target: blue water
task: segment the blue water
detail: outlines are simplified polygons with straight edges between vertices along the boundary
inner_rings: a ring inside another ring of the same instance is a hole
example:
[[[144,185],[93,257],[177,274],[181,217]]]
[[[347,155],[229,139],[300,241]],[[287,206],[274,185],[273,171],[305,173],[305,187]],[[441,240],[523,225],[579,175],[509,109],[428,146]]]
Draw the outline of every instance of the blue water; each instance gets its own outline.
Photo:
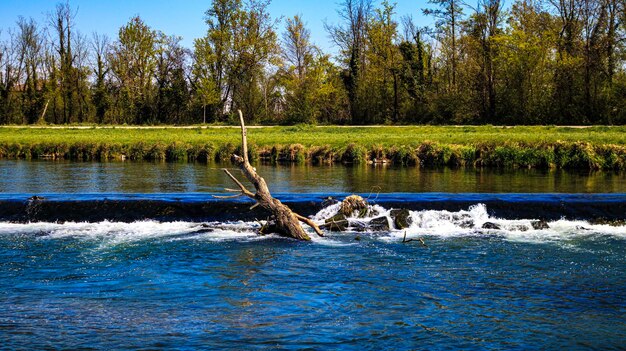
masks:
[[[89,163],[0,161],[0,349],[199,349],[244,350],[254,349],[427,350],[625,350],[626,341],[626,226],[614,227],[584,221],[593,216],[618,217],[626,201],[626,178],[623,174],[559,172],[368,167],[258,167],[276,194],[286,201],[318,202],[329,194],[363,193],[382,206],[410,207],[413,225],[404,231],[330,233],[306,243],[271,236],[258,237],[256,221],[230,223],[218,218],[184,219],[192,222],[118,222],[114,220],[92,223],[10,223],[9,207],[26,201],[32,195],[45,196],[45,203],[69,203],[99,212],[99,200],[183,202],[221,204],[207,195],[232,184],[217,165],[162,163]],[[531,219],[549,218],[549,229],[532,230]],[[499,224],[501,230],[482,230],[481,225],[487,221]],[[328,207],[316,220],[333,213]]]
[[[422,220],[409,230],[409,238],[423,238],[426,248],[417,240],[402,244],[402,232],[332,234],[307,243],[273,237],[259,237],[254,234],[254,223],[162,223],[149,221],[130,223],[0,223],[0,338],[3,349],[84,348],[113,349],[342,349],[346,350],[423,349],[509,350],[514,349],[623,349],[626,345],[626,229],[618,227],[594,226],[583,222],[553,221],[547,231],[484,231],[455,227],[447,212],[414,212]],[[487,215],[480,207],[468,210],[476,220]]]

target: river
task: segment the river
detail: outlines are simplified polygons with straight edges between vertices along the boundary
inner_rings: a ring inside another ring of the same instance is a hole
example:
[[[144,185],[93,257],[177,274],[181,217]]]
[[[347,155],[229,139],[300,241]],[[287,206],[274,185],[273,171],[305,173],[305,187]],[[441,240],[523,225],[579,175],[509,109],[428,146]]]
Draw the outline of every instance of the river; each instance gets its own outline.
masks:
[[[210,218],[190,221],[185,219],[120,221],[109,219],[93,221],[0,221],[0,338],[5,349],[279,349],[402,350],[621,349],[626,339],[626,227],[594,223],[585,218],[584,209],[604,201],[609,208],[626,204],[626,181],[623,174],[488,170],[361,167],[256,166],[273,190],[289,199],[358,192],[369,196],[380,217],[404,200],[411,209],[409,229],[335,233],[306,242],[255,234],[258,224],[249,213],[245,220]],[[25,202],[32,194],[51,198],[45,201],[91,206],[101,198],[117,198],[140,204],[149,200],[183,203],[200,203],[204,195],[232,186],[217,165],[174,163],[93,163],[0,161],[0,201]],[[320,222],[336,210],[336,206],[313,201],[308,214]],[[543,216],[547,203],[564,204],[550,209],[558,212],[547,221],[548,228],[533,229],[532,221]],[[445,203],[463,200],[459,208],[431,208],[415,199]],[[520,205],[521,216],[495,210],[503,201]],[[226,209],[231,202],[212,201],[209,206]],[[482,229],[485,222],[498,224],[499,229]],[[0,204],[0,218],[8,209]]]

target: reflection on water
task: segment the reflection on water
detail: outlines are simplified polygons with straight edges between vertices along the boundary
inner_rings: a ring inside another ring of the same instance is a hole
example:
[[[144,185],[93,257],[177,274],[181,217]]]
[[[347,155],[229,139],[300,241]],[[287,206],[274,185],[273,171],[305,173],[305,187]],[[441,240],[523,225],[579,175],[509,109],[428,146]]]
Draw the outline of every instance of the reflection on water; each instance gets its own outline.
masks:
[[[626,193],[626,178],[624,173],[602,172],[579,172],[532,170],[466,169],[424,169],[417,167],[370,166],[366,165],[350,167],[335,165],[331,166],[293,165],[282,166],[256,165],[259,172],[268,182],[272,191],[279,193],[318,192],[357,192],[361,193],[376,192],[437,192],[508,193]],[[20,161],[2,160],[0,164],[0,192],[7,193],[171,193],[194,192],[219,192],[231,182],[221,171],[221,167],[232,167],[224,164],[127,162],[95,163],[60,161]]]

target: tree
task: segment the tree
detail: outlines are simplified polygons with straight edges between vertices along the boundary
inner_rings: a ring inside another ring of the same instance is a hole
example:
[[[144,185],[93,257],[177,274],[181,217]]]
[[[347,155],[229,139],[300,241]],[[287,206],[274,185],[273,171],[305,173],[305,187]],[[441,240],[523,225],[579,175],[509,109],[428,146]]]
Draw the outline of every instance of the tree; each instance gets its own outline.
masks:
[[[314,54],[318,49],[311,44],[310,39],[310,31],[306,29],[300,16],[297,15],[292,18],[287,19],[286,31],[283,35],[283,50],[282,54],[285,64],[281,71],[282,80],[286,90],[287,120],[291,122],[302,123],[315,123],[317,116],[314,105],[313,95],[316,83],[311,73],[314,63]]]
[[[43,108],[43,82],[40,78],[44,57],[44,40],[41,31],[36,23],[32,18],[28,20],[21,17],[18,19],[17,52],[18,57],[16,77],[20,85],[17,89],[19,93],[21,102],[21,113],[22,123],[35,123],[38,119]]]
[[[152,80],[155,74],[156,62],[155,56],[156,52],[156,32],[149,27],[138,17],[134,17],[124,26],[119,31],[118,41],[113,44],[109,57],[111,71],[116,81],[116,102],[121,119],[121,122],[127,122],[141,124],[146,122],[153,121],[152,101],[153,97],[153,84]]]
[[[77,12],[72,10],[68,1],[57,4],[55,11],[49,14],[49,23],[55,37],[50,40],[53,52],[48,53],[47,60],[49,80],[46,86],[46,107],[51,100],[53,104],[53,113],[55,122],[59,120],[63,123],[80,122],[89,120],[90,109],[87,77],[90,70],[88,66],[89,47],[86,37],[74,31],[74,22]],[[61,104],[56,104],[59,99]]]
[[[268,65],[275,62],[279,49],[274,28],[276,24],[267,11],[269,1],[261,0],[251,0],[244,4],[239,0],[215,0],[206,14],[206,22],[209,28],[205,37],[196,40],[194,44],[196,51],[193,64],[195,94],[206,104],[213,105],[212,111],[217,117],[239,108],[254,120],[260,116],[256,113],[263,103],[260,81]]]
[[[185,77],[186,73],[185,61],[188,55],[187,50],[180,45],[181,38],[174,36],[167,36],[162,33],[158,33],[156,56],[155,80],[157,92],[156,93],[156,121],[160,123],[183,123],[189,99],[189,88]]]
[[[268,12],[269,0],[250,0],[236,18],[233,37],[233,59],[229,77],[233,94],[230,110],[240,109],[254,122],[260,117],[257,113],[264,103],[260,86],[260,79],[265,73],[265,69],[272,64],[276,64],[280,50],[275,29],[277,22],[273,20]]]
[[[245,196],[256,201],[256,206],[259,205],[272,214],[272,223],[266,223],[260,231],[263,233],[266,229],[271,232],[301,240],[309,241],[310,237],[301,227],[300,222],[305,223],[315,231],[318,236],[325,236],[316,223],[309,219],[294,212],[287,206],[283,204],[277,199],[273,198],[265,181],[262,177],[258,175],[255,168],[249,163],[249,159],[247,145],[247,132],[241,110],[238,110],[242,135],[242,156],[232,155],[233,162],[239,167],[246,178],[256,188],[256,193],[252,193],[225,168],[223,170],[233,181],[239,188],[238,195],[230,196],[215,196],[219,198],[231,198]],[[229,189],[226,190],[233,192]]]
[[[203,123],[207,122],[206,108],[210,104],[213,108],[212,116],[213,120],[224,112],[223,107],[225,101],[222,96],[222,91],[218,85],[222,83],[221,74],[217,73],[215,69],[218,63],[213,53],[213,49],[207,37],[196,39],[194,43],[194,62],[192,70],[193,78],[192,84],[194,96],[201,103],[203,114]]]
[[[338,25],[330,25],[326,24],[326,28],[335,44],[340,48],[341,61],[346,66],[342,76],[349,100],[351,121],[354,124],[363,124],[367,122],[366,111],[361,107],[362,95],[359,91],[363,89],[362,80],[362,76],[366,69],[365,51],[366,47],[367,27],[371,14],[372,8],[372,4],[371,0],[344,0],[340,6],[339,15],[345,23]]]
[[[219,117],[226,113],[226,103],[231,99],[232,89],[230,82],[230,72],[233,62],[233,38],[236,19],[240,14],[242,5],[240,0],[215,0],[206,12],[206,22],[208,29],[205,36],[194,41],[195,50],[193,71],[194,75],[194,83],[196,94],[202,102],[206,119],[206,105],[212,105],[213,117]]]
[[[104,123],[106,114],[110,106],[110,91],[107,86],[108,75],[110,70],[107,59],[107,57],[109,50],[109,38],[105,35],[101,35],[94,32],[92,35],[92,43],[91,41],[93,55],[92,60],[92,72],[96,82],[92,88],[92,99],[95,109],[96,123]]]
[[[462,2],[459,0],[429,0],[428,3],[435,5],[435,8],[427,9],[422,9],[425,15],[433,16],[436,20],[435,25],[437,36],[441,43],[442,49],[446,58],[446,63],[450,66],[447,70],[449,73],[448,83],[449,89],[456,90],[457,80],[457,68],[458,48],[457,44],[458,40],[459,24],[462,20],[463,13]]]
[[[534,0],[521,0],[514,3],[511,8],[508,24],[505,34],[495,38],[499,49],[499,54],[494,59],[502,77],[499,86],[499,103],[498,114],[500,123],[515,124],[519,123],[532,124],[546,123],[551,120],[551,107],[554,88],[554,76],[551,68],[554,64],[553,59],[553,49],[556,45],[557,32],[553,30],[555,22],[551,15],[541,8],[541,4]]]
[[[502,3],[498,0],[481,0],[475,14],[472,15],[468,21],[466,30],[468,31],[467,39],[470,49],[475,50],[471,57],[476,59],[477,72],[473,72],[474,80],[473,87],[475,94],[476,105],[480,107],[477,113],[478,120],[490,123],[497,123],[496,108],[497,103],[496,98],[496,68],[495,63],[498,53],[497,49],[498,37],[501,33],[500,26],[502,18],[501,14],[502,10]]]
[[[16,113],[16,109],[13,91],[19,80],[18,72],[17,45],[14,33],[9,32],[7,41],[0,42],[0,123],[3,124],[14,123],[12,116]]]
[[[580,34],[581,36],[580,5],[580,1],[566,0],[549,0],[556,11],[558,24],[558,36],[556,48],[557,54],[556,66],[554,74],[555,78],[555,88],[554,93],[556,122],[559,123],[580,123],[584,117],[579,113],[578,104],[580,97],[581,88],[579,76],[582,61],[580,55],[581,45]]]
[[[397,44],[398,38],[398,24],[393,18],[395,11],[395,6],[384,0],[379,8],[375,9],[374,14],[370,19],[367,28],[367,36],[366,57],[368,64],[368,68],[365,74],[367,82],[366,86],[370,88],[369,101],[371,106],[368,110],[375,111],[369,122],[380,123],[390,122],[395,123],[399,122],[400,106],[399,76],[401,59]]]
[[[582,0],[581,5],[582,31],[584,65],[583,76],[583,106],[582,111],[584,115],[582,122],[588,123],[596,119],[596,115],[603,114],[603,109],[607,102],[602,99],[600,95],[608,80],[608,73],[605,63],[608,57],[608,53],[605,47],[607,39],[607,31],[608,11],[609,3],[605,0]]]
[[[75,114],[79,123],[91,121],[91,113],[92,105],[90,99],[90,89],[88,80],[91,70],[89,61],[90,49],[90,43],[86,36],[78,32],[75,33],[73,40],[73,56],[74,54],[72,74],[71,76],[73,83],[73,92],[72,97],[76,101],[73,105],[75,109]]]
[[[192,50],[185,49],[180,38],[152,29],[138,17],[131,18],[112,40],[94,33],[89,40],[75,29],[77,10],[64,0],[50,11],[43,27],[31,19],[19,18],[15,26],[8,29],[0,46],[0,123],[79,123],[83,122],[144,124],[149,123],[228,122],[234,117],[232,112],[241,109],[255,123],[333,123],[372,124],[376,123],[535,124],[561,124],[624,123],[626,119],[626,0],[514,0],[510,7],[501,0],[479,0],[473,4],[459,0],[430,0],[423,13],[435,19],[433,28],[420,28],[408,16],[399,21],[395,5],[386,0],[373,7],[373,0],[342,0],[338,7],[340,23],[324,25],[339,50],[336,56],[322,51],[311,42],[311,34],[300,15],[287,19],[283,35],[276,35],[277,20],[269,14],[269,0],[212,0],[206,13],[207,34],[195,40]]]
[[[410,17],[405,17],[404,21],[405,35],[398,47],[401,56],[400,79],[404,91],[406,91],[406,97],[402,100],[406,101],[403,114],[404,116],[404,122],[427,122],[430,117],[430,112],[426,103],[426,93],[432,87],[427,78],[430,71],[429,62],[430,50],[423,40],[423,30],[416,27],[413,21]]]

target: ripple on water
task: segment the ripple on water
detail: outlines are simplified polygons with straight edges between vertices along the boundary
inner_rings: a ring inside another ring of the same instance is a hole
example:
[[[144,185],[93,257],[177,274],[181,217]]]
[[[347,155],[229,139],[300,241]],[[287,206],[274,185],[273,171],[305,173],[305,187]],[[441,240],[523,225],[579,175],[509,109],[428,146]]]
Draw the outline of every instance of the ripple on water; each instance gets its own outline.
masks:
[[[309,243],[255,234],[258,222],[207,223],[146,221],[130,223],[0,223],[0,335],[6,348],[213,348],[238,350],[244,348],[439,349],[553,349],[620,348],[626,335],[624,291],[626,287],[626,244],[625,228],[593,225],[585,222],[560,220],[549,223],[549,230],[518,230],[532,219],[513,221],[490,217],[485,206],[477,205],[460,212],[412,211],[413,225],[405,231],[408,238],[423,238],[426,246],[417,241],[402,243],[404,231],[330,233]],[[486,220],[502,226],[500,230],[481,230]]]

